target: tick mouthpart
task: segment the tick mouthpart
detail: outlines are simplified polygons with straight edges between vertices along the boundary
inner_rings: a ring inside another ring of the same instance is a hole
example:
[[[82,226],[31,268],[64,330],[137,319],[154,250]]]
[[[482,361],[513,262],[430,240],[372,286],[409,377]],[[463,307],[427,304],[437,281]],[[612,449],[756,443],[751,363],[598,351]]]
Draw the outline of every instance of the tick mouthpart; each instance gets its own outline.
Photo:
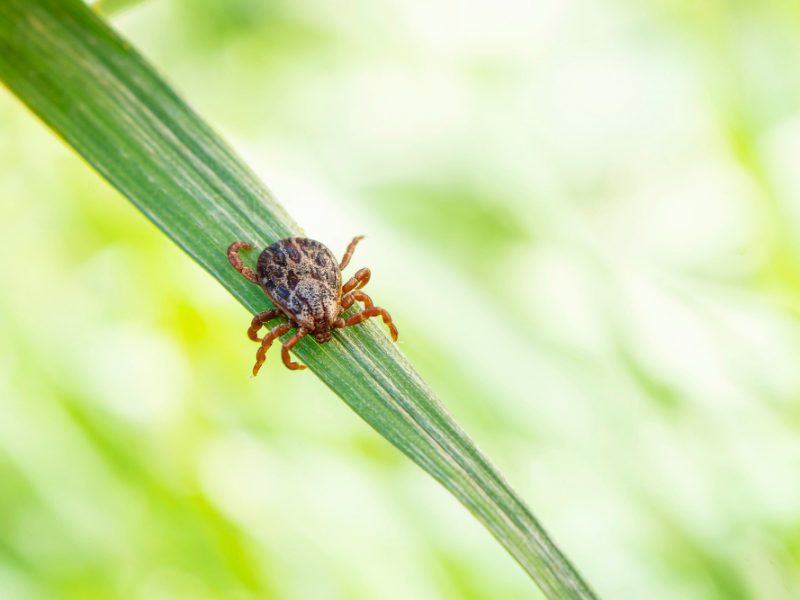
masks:
[[[319,332],[314,334],[314,338],[315,338],[317,342],[323,343],[327,342],[331,339],[332,335],[330,331]]]

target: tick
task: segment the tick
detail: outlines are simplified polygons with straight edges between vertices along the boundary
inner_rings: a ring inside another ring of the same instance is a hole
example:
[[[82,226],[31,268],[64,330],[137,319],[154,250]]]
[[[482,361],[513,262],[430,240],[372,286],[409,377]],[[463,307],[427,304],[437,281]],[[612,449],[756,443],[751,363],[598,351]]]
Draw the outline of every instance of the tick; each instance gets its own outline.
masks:
[[[254,316],[247,333],[249,338],[260,343],[252,375],[257,375],[273,342],[292,329],[298,330],[282,344],[282,359],[287,368],[294,370],[307,368],[291,360],[289,352],[303,337],[310,335],[320,343],[328,342],[332,336],[332,330],[358,324],[372,317],[380,316],[388,327],[393,341],[397,340],[398,333],[390,315],[384,308],[374,306],[372,299],[361,290],[370,279],[371,273],[368,268],[361,268],[342,286],[342,271],[349,263],[356,246],[363,236],[357,236],[349,243],[341,263],[337,262],[332,252],[320,242],[302,237],[293,237],[277,241],[263,250],[258,259],[256,272],[244,265],[238,254],[240,250],[254,248],[251,244],[240,241],[233,242],[226,252],[232,266],[247,279],[261,287],[277,307]],[[269,321],[282,316],[289,321],[275,326],[262,338],[258,337],[259,330]],[[340,315],[357,301],[364,303],[363,310],[345,319]]]

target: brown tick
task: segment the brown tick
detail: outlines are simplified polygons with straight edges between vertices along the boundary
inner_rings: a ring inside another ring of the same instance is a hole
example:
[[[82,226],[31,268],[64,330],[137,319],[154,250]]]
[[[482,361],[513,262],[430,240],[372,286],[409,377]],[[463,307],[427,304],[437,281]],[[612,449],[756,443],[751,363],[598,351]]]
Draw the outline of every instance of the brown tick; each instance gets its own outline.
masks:
[[[390,331],[392,339],[396,341],[398,333],[389,313],[385,309],[374,306],[371,298],[359,289],[368,283],[371,273],[367,267],[360,270],[342,286],[342,271],[348,264],[356,246],[363,236],[357,236],[350,243],[339,265],[329,249],[321,243],[307,238],[295,237],[277,241],[263,250],[257,262],[257,273],[244,265],[237,253],[243,249],[252,249],[252,245],[238,240],[230,245],[227,252],[228,259],[232,266],[246,278],[263,289],[277,307],[254,316],[247,333],[250,340],[261,342],[252,374],[257,374],[273,341],[296,327],[297,332],[282,344],[283,363],[291,370],[307,368],[291,360],[289,352],[300,339],[311,334],[320,344],[331,340],[331,330],[358,324],[371,317],[381,316]],[[258,337],[259,330],[269,321],[280,317],[286,318],[289,322],[274,326],[263,339]],[[356,301],[363,302],[365,309],[344,320],[341,314]]]

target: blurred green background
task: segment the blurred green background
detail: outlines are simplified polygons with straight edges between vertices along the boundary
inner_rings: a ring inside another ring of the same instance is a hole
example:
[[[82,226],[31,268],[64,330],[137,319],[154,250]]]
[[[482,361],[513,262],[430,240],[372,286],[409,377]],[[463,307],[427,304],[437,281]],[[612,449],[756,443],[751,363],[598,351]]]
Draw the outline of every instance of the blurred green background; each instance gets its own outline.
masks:
[[[353,234],[367,234],[352,263],[373,269],[370,294],[396,317],[403,348],[454,415],[505,474],[600,595],[607,598],[796,598],[800,592],[800,10],[796,3],[657,0],[430,1],[151,0],[116,15],[112,21],[251,164],[309,235],[340,253]],[[249,317],[229,295],[92,172],[4,90],[0,94],[0,598],[251,599],[524,599],[541,597],[523,571],[451,496],[374,433],[310,373],[288,372],[274,353],[257,380],[249,376],[256,347],[244,337]]]

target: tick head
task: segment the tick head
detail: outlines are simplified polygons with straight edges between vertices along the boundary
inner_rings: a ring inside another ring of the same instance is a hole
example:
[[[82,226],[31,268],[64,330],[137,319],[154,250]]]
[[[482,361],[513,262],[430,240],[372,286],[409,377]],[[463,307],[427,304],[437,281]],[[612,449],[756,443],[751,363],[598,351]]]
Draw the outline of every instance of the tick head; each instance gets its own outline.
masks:
[[[332,336],[330,330],[325,330],[323,331],[319,331],[313,334],[313,336],[317,342],[322,343],[328,342]]]

